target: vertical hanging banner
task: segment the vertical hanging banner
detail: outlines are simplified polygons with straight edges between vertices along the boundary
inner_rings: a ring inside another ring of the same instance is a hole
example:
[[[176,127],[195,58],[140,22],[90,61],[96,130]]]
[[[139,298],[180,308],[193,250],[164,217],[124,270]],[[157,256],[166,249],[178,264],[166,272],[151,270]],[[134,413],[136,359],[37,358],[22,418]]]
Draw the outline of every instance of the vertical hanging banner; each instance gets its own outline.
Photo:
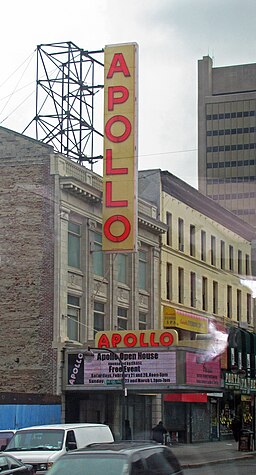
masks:
[[[137,182],[138,170],[137,147],[138,134],[137,125],[137,106],[138,102],[137,91],[137,74],[138,46],[135,42],[126,44],[110,45],[105,47],[104,64],[104,143],[103,178],[103,251],[116,252],[131,252],[137,250]]]

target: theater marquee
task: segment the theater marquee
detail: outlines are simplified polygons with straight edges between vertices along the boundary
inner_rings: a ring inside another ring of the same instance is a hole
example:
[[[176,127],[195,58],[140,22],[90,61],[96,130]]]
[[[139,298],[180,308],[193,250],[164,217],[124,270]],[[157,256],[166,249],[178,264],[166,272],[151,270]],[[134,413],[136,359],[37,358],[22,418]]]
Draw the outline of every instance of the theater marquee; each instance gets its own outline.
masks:
[[[134,43],[127,44],[105,46],[104,71],[104,149],[103,172],[103,250],[111,252],[135,251],[137,244],[137,138],[137,54],[138,46]]]

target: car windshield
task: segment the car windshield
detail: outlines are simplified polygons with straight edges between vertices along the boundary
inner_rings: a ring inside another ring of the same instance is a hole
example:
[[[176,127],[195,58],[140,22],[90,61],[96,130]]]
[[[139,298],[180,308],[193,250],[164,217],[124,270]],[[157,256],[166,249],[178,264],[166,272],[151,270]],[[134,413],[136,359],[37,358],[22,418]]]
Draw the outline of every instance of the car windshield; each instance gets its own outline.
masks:
[[[101,474],[108,475],[123,475],[127,473],[128,462],[127,461],[127,457],[121,455],[103,454],[105,455],[93,454],[83,455],[85,454],[68,457],[63,457],[56,462],[48,473],[51,475],[97,475]]]
[[[63,430],[48,430],[44,429],[40,430],[23,431],[15,434],[15,435],[10,442],[6,450],[16,451],[23,450],[21,451],[42,450],[61,450],[63,444],[64,432]]]

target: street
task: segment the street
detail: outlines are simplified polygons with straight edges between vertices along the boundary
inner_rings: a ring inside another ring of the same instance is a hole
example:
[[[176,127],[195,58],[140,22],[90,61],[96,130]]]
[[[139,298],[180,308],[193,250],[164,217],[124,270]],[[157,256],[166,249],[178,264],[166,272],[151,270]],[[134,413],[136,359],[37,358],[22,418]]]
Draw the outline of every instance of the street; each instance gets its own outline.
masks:
[[[218,464],[206,465],[199,467],[187,469],[184,469],[184,475],[219,475],[220,473],[223,475],[254,475],[256,467],[256,461],[255,457],[250,459],[242,460],[234,460],[233,462],[225,463]]]

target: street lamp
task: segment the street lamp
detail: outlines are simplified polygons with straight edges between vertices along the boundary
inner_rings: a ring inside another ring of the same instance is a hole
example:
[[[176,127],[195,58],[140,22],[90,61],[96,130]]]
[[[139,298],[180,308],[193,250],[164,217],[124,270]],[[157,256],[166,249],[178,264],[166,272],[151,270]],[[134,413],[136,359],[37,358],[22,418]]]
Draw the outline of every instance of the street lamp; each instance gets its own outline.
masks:
[[[107,348],[88,347],[87,351],[83,352],[84,356],[84,359],[89,362],[92,362],[95,356],[95,352],[94,354],[92,350],[95,350],[103,352],[109,352],[109,353],[114,355],[115,357],[119,362],[121,367],[122,377],[122,438],[125,439],[125,413],[127,397],[127,390],[125,382],[125,368],[123,362],[118,354],[114,351],[108,348]]]

